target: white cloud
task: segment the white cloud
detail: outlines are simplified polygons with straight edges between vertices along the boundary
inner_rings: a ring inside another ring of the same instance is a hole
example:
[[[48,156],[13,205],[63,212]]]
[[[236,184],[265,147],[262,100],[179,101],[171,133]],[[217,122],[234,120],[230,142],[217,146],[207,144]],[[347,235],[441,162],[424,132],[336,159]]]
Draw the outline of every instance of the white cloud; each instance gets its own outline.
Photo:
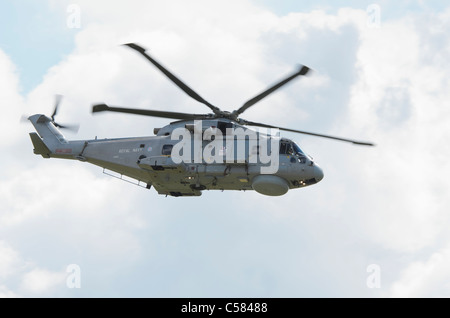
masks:
[[[1,254],[0,263],[0,279],[4,279],[11,275],[16,273],[21,264],[19,256],[17,252],[12,248],[4,241],[0,241],[0,256]]]
[[[25,261],[16,249],[12,248],[6,241],[0,241],[0,278],[3,283],[0,287],[0,298],[13,298],[20,297],[32,294],[39,295],[49,292],[53,288],[57,286],[62,287],[61,283],[65,278],[67,274],[60,272],[60,273],[38,268],[31,262]],[[16,290],[9,288],[7,284],[14,286],[19,285],[21,286]]]
[[[2,115],[0,133],[7,138],[2,138],[0,141],[0,145],[3,147],[13,145],[18,139],[20,130],[18,126],[20,121],[23,102],[23,98],[19,95],[19,84],[17,72],[9,57],[0,49],[0,75],[0,87],[3,87],[0,91],[0,99],[2,106]]]
[[[19,296],[14,292],[8,289],[6,286],[0,285],[0,298],[18,298]]]
[[[398,280],[393,283],[390,287],[388,296],[393,297],[448,297],[450,290],[450,274],[449,270],[450,264],[450,249],[445,248],[432,254],[427,260],[421,261],[415,261],[408,265],[402,272]]]
[[[53,289],[57,287],[64,286],[67,274],[64,272],[54,272],[43,269],[36,268],[29,272],[23,275],[21,287],[26,293],[41,295],[49,292]]]
[[[349,125],[341,131],[353,131],[370,132],[378,144],[377,149],[354,158],[350,161],[360,173],[360,180],[366,184],[367,192],[364,197],[371,205],[368,221],[375,226],[369,228],[374,238],[388,248],[409,251],[414,251],[433,244],[442,232],[449,220],[446,216],[444,207],[448,201],[448,184],[444,176],[450,173],[450,167],[446,159],[441,158],[441,153],[448,153],[445,140],[450,136],[450,131],[443,119],[447,117],[446,103],[450,96],[447,82],[443,74],[449,71],[448,64],[441,61],[429,62],[437,52],[426,51],[422,48],[434,45],[434,39],[427,34],[435,27],[434,23],[420,26],[420,33],[416,25],[416,20],[421,18],[412,16],[393,22],[384,22],[381,29],[374,29],[361,33],[362,43],[358,53],[358,64],[359,78],[353,87],[349,105],[350,115]],[[427,166],[424,170],[418,168]]]

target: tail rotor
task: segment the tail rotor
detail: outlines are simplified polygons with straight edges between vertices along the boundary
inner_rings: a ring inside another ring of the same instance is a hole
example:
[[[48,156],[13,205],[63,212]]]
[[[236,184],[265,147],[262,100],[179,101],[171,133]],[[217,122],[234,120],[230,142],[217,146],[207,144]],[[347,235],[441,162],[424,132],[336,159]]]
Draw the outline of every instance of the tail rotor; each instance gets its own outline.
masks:
[[[56,94],[55,97],[55,103],[54,110],[50,118],[51,118],[51,121],[55,127],[63,129],[67,129],[72,131],[77,132],[79,128],[79,125],[64,125],[60,124],[55,121],[55,117],[58,111],[58,109],[62,99],[62,95]]]

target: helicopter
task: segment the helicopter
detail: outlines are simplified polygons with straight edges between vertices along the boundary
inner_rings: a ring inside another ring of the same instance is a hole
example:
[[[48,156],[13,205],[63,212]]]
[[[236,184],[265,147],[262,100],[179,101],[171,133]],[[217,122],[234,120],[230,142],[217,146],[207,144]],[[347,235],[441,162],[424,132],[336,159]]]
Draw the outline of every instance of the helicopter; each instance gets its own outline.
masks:
[[[357,145],[374,146],[373,143],[360,141],[281,127],[247,120],[240,117],[242,113],[267,96],[297,77],[306,75],[311,71],[309,67],[302,65],[293,73],[244,103],[241,107],[231,112],[223,110],[207,101],[149,55],[143,47],[134,43],[123,44],[138,52],[190,97],[208,107],[213,113],[199,114],[109,106],[105,104],[94,104],[91,113],[114,112],[173,119],[177,120],[161,128],[154,128],[154,136],[81,140],[67,140],[59,129],[71,128],[54,121],[61,99],[57,98],[53,114],[49,117],[42,114],[37,114],[27,117],[37,131],[29,134],[34,148],[34,154],[47,158],[71,159],[89,163],[103,168],[103,173],[130,182],[148,189],[154,188],[161,195],[177,197],[200,196],[204,190],[253,190],[263,195],[278,196],[286,194],[289,190],[297,189],[316,184],[323,179],[324,174],[320,166],[293,141],[280,136],[280,130],[353,143]]]

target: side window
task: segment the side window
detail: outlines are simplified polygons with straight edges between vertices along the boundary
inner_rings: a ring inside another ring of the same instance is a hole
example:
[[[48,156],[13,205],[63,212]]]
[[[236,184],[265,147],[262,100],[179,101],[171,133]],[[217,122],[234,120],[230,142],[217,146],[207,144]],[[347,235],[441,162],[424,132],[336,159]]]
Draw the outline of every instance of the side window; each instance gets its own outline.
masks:
[[[280,146],[279,154],[286,154],[286,143],[281,143]]]
[[[167,145],[163,145],[162,150],[162,155],[165,155],[170,156],[171,154],[171,150],[172,152],[173,145],[165,144]]]
[[[293,155],[294,153],[293,149],[291,144],[287,144],[286,147],[286,153],[290,155]]]
[[[291,143],[282,142],[280,145],[280,149],[279,153],[282,154],[294,155],[294,151]]]

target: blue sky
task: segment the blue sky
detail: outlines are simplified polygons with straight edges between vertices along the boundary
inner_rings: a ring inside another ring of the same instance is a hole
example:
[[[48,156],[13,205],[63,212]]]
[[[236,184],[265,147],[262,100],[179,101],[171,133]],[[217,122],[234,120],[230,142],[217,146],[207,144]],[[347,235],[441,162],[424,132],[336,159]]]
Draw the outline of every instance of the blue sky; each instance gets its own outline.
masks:
[[[447,122],[450,10],[444,1],[379,1],[381,27],[367,26],[367,8],[373,1],[195,1],[189,5],[182,1],[172,4],[144,1],[77,1],[81,11],[81,29],[67,27],[69,1],[3,1],[0,5],[0,97],[7,122],[2,127],[0,144],[7,154],[1,159],[0,200],[0,297],[90,297],[94,296],[179,297],[373,297],[450,296],[450,238],[446,231],[450,222],[447,211],[450,194],[446,175],[450,173]],[[150,49],[155,56],[209,101],[231,111],[303,62],[314,70],[311,76],[298,80],[246,112],[245,119],[283,126],[375,142],[378,147],[370,149],[286,133],[317,161],[325,171],[324,181],[312,187],[288,192],[284,197],[265,197],[253,192],[206,192],[199,198],[167,198],[103,175],[100,168],[78,162],[42,158],[33,154],[28,135],[32,125],[17,124],[22,114],[51,113],[55,93],[64,95],[59,115],[60,121],[81,123],[78,134],[67,133],[68,139],[81,139],[149,135],[154,128],[167,124],[167,120],[111,114],[91,116],[91,103],[104,102],[125,106],[179,111],[206,112],[205,107],[188,98],[137,54],[119,45],[133,40]],[[74,263],[81,269],[81,288],[72,289],[66,284],[67,268]],[[370,268],[380,268],[381,286],[370,288]]]
[[[428,10],[434,10],[438,11],[447,7],[445,1],[434,0],[430,1],[410,1],[406,0],[400,1],[377,1],[377,2],[368,0],[360,1],[355,0],[351,1],[346,0],[328,1],[303,1],[287,0],[281,1],[263,0],[258,3],[262,3],[270,8],[275,12],[282,15],[297,11],[307,11],[324,8],[328,10],[333,11],[343,7],[353,7],[351,8],[366,10],[367,7],[372,4],[379,4],[383,9],[383,14],[384,18],[389,19],[395,18],[411,12],[422,12]]]
[[[51,8],[51,6],[45,1],[36,1],[32,2],[19,0],[21,1],[2,1],[0,13],[0,18],[3,26],[0,32],[0,46],[11,58],[14,62],[20,75],[21,84],[24,93],[27,93],[41,82],[44,75],[49,68],[64,58],[65,55],[69,54],[74,47],[74,36],[78,30],[67,28],[66,23],[66,18]]]
[[[74,37],[80,29],[67,27],[67,20],[69,13],[65,15],[53,4],[46,1],[37,1],[31,2],[22,0],[16,1],[7,0],[1,3],[0,18],[4,26],[0,32],[0,47],[12,58],[19,72],[23,93],[27,93],[41,82],[43,76],[49,68],[59,62],[74,49]],[[374,1],[303,1],[287,0],[281,1],[263,0],[255,2],[271,10],[278,15],[285,15],[291,12],[305,12],[317,9],[324,9],[328,12],[333,12],[342,7],[350,7],[364,10]],[[379,1],[383,8],[383,20],[396,18],[409,12],[421,12],[429,10],[438,12],[446,6],[445,1],[436,1],[421,3],[414,1]]]

